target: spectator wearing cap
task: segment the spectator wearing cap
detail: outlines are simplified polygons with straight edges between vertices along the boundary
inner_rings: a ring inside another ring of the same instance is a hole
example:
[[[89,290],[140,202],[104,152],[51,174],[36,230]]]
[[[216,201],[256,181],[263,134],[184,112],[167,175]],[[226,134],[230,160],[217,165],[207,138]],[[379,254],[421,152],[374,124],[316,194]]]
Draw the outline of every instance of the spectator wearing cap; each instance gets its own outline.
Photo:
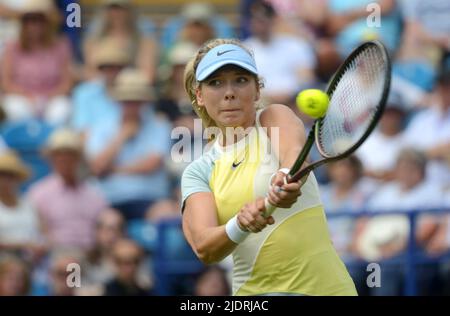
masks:
[[[83,46],[83,52],[86,64],[89,69],[88,76],[92,74],[91,70],[95,70],[95,63],[92,59],[95,53],[96,47],[96,43],[106,38],[113,38],[118,44],[122,50],[128,53],[131,58],[133,67],[140,69],[146,76],[150,83],[154,83],[156,72],[156,68],[159,56],[159,49],[158,44],[153,35],[138,25],[141,20],[136,13],[130,0],[103,0],[103,4],[95,20],[97,25],[93,31],[88,33]]]
[[[45,251],[43,241],[41,238],[39,220],[38,215],[35,209],[26,198],[20,196],[19,187],[30,175],[29,169],[24,165],[16,154],[11,151],[8,151],[0,154],[0,249],[2,253],[6,251],[16,253],[24,258],[32,260],[37,259]]]
[[[403,142],[404,146],[412,147],[424,151],[429,161],[427,168],[427,174],[430,180],[435,181],[446,189],[450,188],[450,64],[443,63],[435,90],[437,98],[435,102],[414,116],[406,128]]]
[[[298,91],[314,84],[315,80],[314,69],[316,65],[316,60],[312,46],[308,42],[293,36],[286,34],[280,34],[275,32],[274,25],[276,14],[272,6],[264,1],[258,0],[253,3],[250,8],[250,21],[252,36],[247,39],[244,43],[246,46],[253,50],[257,67],[260,75],[264,78],[264,84],[263,95],[274,103],[293,104],[293,101]]]
[[[363,163],[365,175],[377,180],[386,181],[392,180],[394,170],[398,155],[403,145],[403,135],[404,123],[407,112],[401,98],[398,95],[392,94],[389,98],[384,112],[377,129],[371,135],[356,153]]]
[[[168,176],[163,166],[164,159],[170,152],[170,124],[165,120],[155,115],[152,105],[153,97],[152,89],[146,76],[137,69],[128,69],[121,72],[117,78],[113,91],[114,98],[121,104],[121,116],[107,121],[102,121],[93,128],[87,140],[86,146],[90,165],[94,174],[100,177],[100,187],[111,204],[116,208],[124,212],[124,216],[128,219],[132,217],[142,217],[145,210],[151,203],[168,196],[169,192]],[[143,207],[136,211],[126,211],[135,208],[131,206],[137,204]]]
[[[110,117],[119,116],[119,106],[111,95],[112,88],[119,72],[123,69],[131,64],[131,56],[125,51],[120,49],[120,45],[113,39],[106,39],[96,43],[93,59],[97,72],[96,78],[83,82],[76,87],[73,92],[73,101],[74,109],[71,122],[72,127],[82,134],[84,139],[91,128],[102,120],[106,120]]]
[[[93,245],[95,237],[95,227],[98,215],[107,205],[101,194],[94,189],[82,175],[83,150],[80,136],[73,131],[66,129],[58,129],[50,137],[45,150],[53,170],[52,174],[34,184],[30,190],[29,197],[33,205],[38,211],[44,227],[44,232],[51,247],[70,247],[84,249],[88,249]]]
[[[234,32],[229,22],[215,12],[215,8],[210,4],[205,2],[190,2],[182,7],[181,10],[180,15],[169,20],[167,22],[164,26],[162,32],[161,39],[164,50],[168,50],[179,41],[190,41],[195,45],[200,46],[209,39],[217,37],[222,38],[234,38]]]
[[[55,34],[55,9],[51,0],[26,0],[21,9],[21,27],[19,39],[8,44],[2,57],[1,76],[2,86],[5,96],[3,104],[8,119],[13,121],[36,117],[42,118],[51,124],[61,124],[66,122],[70,114],[70,104],[68,96],[73,83],[72,68],[72,57],[70,45],[66,38],[60,37]]]

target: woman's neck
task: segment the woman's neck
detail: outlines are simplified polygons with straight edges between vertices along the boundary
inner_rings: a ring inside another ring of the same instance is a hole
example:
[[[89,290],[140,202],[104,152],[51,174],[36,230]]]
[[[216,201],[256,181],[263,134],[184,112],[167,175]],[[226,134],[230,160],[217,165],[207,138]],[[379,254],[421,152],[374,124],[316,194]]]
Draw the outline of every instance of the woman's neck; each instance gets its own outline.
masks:
[[[253,130],[254,126],[254,122],[251,124],[247,124],[247,127],[219,127],[221,131],[221,134],[219,140],[219,144],[222,146],[228,146],[234,144],[238,142],[244,138]]]

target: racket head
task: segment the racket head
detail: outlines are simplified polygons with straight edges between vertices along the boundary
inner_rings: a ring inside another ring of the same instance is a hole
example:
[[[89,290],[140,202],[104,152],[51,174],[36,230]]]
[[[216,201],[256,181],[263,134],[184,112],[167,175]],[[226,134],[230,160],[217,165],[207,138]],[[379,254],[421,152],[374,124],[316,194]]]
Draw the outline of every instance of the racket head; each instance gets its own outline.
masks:
[[[329,107],[326,115],[315,122],[315,140],[318,151],[326,160],[320,163],[338,160],[348,156],[356,150],[367,138],[375,128],[383,113],[389,93],[391,77],[391,62],[386,48],[378,41],[370,41],[362,44],[353,51],[341,65],[329,83],[327,90],[330,100]],[[358,117],[350,117],[356,113]],[[356,133],[353,129],[357,129]]]

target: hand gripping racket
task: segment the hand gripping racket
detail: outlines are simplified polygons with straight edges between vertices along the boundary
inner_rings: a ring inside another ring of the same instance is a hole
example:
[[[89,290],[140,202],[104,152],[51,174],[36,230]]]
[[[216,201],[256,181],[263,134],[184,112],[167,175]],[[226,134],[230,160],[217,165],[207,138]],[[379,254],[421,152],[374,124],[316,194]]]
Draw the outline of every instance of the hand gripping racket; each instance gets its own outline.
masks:
[[[357,150],[375,128],[383,112],[390,88],[391,70],[391,63],[385,47],[379,41],[370,41],[362,44],[351,53],[339,68],[330,81],[327,90],[329,98],[329,105],[326,114],[314,122],[305,144],[286,178],[287,183],[295,182],[307,177],[311,171],[324,164],[346,158]],[[322,158],[301,169],[314,143]],[[276,208],[265,198],[266,209],[264,216],[269,217]]]

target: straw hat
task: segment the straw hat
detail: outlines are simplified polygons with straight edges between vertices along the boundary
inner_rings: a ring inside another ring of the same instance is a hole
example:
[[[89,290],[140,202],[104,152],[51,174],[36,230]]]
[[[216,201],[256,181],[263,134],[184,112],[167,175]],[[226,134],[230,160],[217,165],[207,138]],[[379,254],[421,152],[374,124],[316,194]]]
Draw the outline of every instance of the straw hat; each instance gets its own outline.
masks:
[[[190,3],[184,6],[182,10],[181,15],[185,20],[190,21],[194,21],[207,22],[213,17],[214,13],[214,9],[212,5],[208,3],[194,2],[195,3]]]
[[[51,14],[55,9],[56,9],[52,0],[26,0],[22,5],[19,10],[22,15],[34,13],[41,13],[47,15]]]
[[[30,175],[30,171],[15,153],[11,151],[6,151],[0,154],[0,172],[10,172],[17,175],[22,182],[28,179]]]
[[[112,6],[114,5],[124,7],[129,7],[131,5],[130,0],[103,0],[103,6]]]
[[[104,65],[121,65],[125,66],[131,64],[131,57],[128,51],[124,49],[117,41],[111,38],[107,38],[95,44],[94,57],[93,55],[94,62],[97,67]]]
[[[141,101],[145,102],[153,100],[154,97],[153,90],[146,75],[140,71],[136,69],[125,69],[117,76],[114,87],[112,93],[113,97],[119,102],[126,101]]]
[[[179,42],[171,49],[168,56],[168,60],[171,65],[184,65],[188,63],[195,55],[197,53],[198,47],[192,43],[190,42]]]
[[[48,153],[58,150],[72,150],[81,153],[83,148],[81,137],[74,131],[66,128],[62,128],[57,130],[52,133],[48,140],[45,148]]]

